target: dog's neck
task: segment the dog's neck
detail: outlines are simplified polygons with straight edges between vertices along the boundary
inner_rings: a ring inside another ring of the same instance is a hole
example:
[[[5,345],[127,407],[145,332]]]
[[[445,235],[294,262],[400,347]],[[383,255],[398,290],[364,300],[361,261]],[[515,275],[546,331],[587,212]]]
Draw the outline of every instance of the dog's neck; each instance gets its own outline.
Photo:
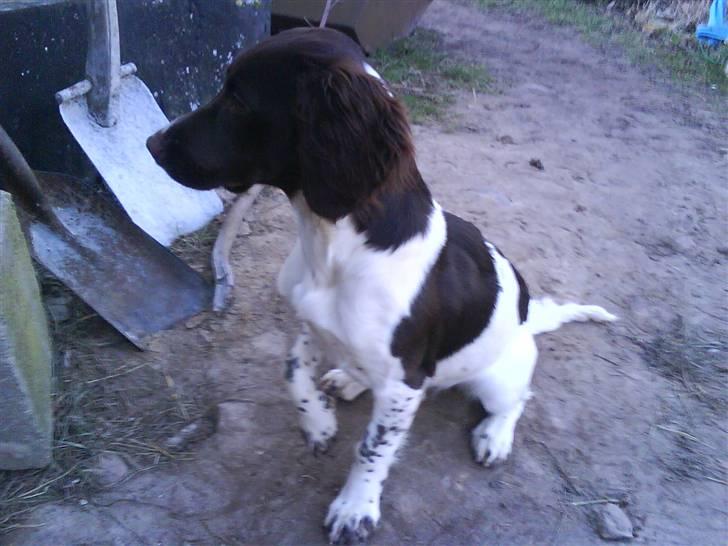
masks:
[[[433,208],[433,202],[430,191],[412,159],[394,178],[394,183],[385,185],[372,196],[369,203],[352,212],[352,217],[357,230],[365,234],[368,246],[380,250],[394,250],[414,237],[427,231],[428,221]]]
[[[357,235],[365,240],[367,246],[374,250],[387,251],[394,250],[415,236],[423,234],[427,229],[429,218],[433,208],[433,202],[429,189],[421,177],[419,172],[415,169],[408,184],[386,191],[381,191],[372,196],[369,202],[337,220],[331,220],[316,214],[308,204],[301,190],[288,195],[297,217],[299,233],[303,244],[310,244],[307,254],[311,258],[321,258],[325,248],[330,247],[335,239],[341,240],[343,235]]]
[[[357,234],[349,216],[333,221],[324,218],[312,212],[301,191],[289,198],[297,219],[299,240],[305,265],[314,277],[323,280],[332,275],[333,266],[336,261],[346,259],[346,255],[354,248],[361,245],[356,242]]]

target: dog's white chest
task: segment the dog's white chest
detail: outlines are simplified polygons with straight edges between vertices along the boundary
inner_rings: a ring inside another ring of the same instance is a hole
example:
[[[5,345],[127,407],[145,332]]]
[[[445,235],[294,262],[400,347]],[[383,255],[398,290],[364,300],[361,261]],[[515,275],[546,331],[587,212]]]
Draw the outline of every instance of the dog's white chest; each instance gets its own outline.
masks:
[[[326,222],[314,216],[301,199],[294,199],[293,204],[299,220],[299,239],[280,272],[278,280],[279,291],[290,303],[300,318],[310,324],[327,340],[327,344],[339,346],[335,351],[363,366],[380,361],[385,367],[391,364],[390,344],[394,330],[401,319],[409,314],[412,303],[445,242],[446,234],[445,222],[439,205],[434,207],[427,232],[408,241],[395,250],[378,250],[367,247],[365,235],[357,232],[350,218],[344,218],[335,223]]]

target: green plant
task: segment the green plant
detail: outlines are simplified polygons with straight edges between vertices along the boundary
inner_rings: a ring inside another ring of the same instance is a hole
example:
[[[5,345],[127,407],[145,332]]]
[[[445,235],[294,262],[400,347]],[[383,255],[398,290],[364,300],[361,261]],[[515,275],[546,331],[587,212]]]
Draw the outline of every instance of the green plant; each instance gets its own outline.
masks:
[[[615,45],[623,50],[633,63],[644,65],[654,65],[666,72],[680,82],[701,84],[728,95],[728,75],[724,72],[728,59],[728,46],[713,48],[702,45],[691,36],[667,31],[648,36],[643,33],[627,20],[607,11],[602,5],[576,0],[540,0],[536,2],[529,0],[474,0],[481,8],[506,8],[537,13],[556,25],[571,25],[581,33],[589,43],[602,47]]]
[[[453,57],[447,57],[441,35],[435,31],[426,29],[417,29],[411,36],[396,41],[388,47],[376,52],[373,59],[374,64],[408,108],[412,121],[419,123],[442,117],[446,108],[453,100],[453,92],[457,90],[484,91],[489,89],[491,80],[485,68],[480,64]]]

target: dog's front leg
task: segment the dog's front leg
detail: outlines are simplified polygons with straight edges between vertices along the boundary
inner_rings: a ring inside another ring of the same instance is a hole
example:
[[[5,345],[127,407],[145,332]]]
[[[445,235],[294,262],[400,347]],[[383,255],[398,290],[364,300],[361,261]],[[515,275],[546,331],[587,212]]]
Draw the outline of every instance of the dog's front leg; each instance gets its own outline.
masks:
[[[383,483],[386,478],[397,451],[404,441],[423,396],[423,390],[414,390],[401,381],[388,381],[384,386],[373,389],[374,401],[373,415],[363,439],[356,449],[356,458],[345,485],[330,507],[325,522],[329,532],[329,538],[334,543],[346,543],[364,540],[378,523],[380,516],[380,499]]]
[[[286,362],[285,376],[288,388],[299,414],[301,428],[307,443],[315,455],[326,452],[336,433],[337,425],[334,411],[335,401],[331,396],[317,389],[314,379],[315,371],[322,358],[322,353],[320,345],[312,334],[308,325],[304,324],[301,332],[293,346]]]

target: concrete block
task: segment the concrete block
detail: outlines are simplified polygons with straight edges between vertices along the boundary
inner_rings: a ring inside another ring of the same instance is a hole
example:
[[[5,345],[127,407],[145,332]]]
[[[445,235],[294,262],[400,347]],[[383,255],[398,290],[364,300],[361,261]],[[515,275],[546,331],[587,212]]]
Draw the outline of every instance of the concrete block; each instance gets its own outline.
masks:
[[[0,469],[22,469],[43,467],[51,461],[52,421],[50,392],[52,356],[46,317],[29,252],[10,195],[0,190]]]

